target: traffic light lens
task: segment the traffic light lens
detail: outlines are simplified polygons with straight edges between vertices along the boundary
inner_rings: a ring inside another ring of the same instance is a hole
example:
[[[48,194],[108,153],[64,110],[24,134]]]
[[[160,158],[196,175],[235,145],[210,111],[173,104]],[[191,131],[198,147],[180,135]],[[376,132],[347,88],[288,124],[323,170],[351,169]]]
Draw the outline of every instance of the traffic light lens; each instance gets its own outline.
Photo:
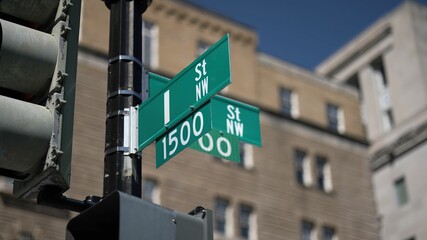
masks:
[[[14,90],[20,92],[35,95],[39,94],[44,88],[50,84],[57,60],[58,52],[58,45],[55,37],[49,34],[35,30],[0,19],[1,40],[0,44],[0,87]],[[31,77],[31,81],[27,80]]]

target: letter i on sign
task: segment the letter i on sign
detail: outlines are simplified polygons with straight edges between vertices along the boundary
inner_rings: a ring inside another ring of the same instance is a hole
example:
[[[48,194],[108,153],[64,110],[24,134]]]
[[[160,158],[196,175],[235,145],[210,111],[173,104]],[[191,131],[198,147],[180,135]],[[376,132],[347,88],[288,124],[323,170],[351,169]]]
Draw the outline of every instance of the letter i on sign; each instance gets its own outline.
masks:
[[[165,124],[169,123],[170,119],[170,92],[169,90],[164,93],[164,124]]]

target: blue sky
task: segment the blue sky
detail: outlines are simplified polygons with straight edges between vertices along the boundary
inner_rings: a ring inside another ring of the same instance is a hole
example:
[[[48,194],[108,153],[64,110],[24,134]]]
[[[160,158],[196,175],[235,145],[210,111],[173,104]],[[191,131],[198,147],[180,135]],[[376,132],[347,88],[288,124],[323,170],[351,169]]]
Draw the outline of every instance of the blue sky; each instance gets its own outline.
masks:
[[[405,0],[283,0],[264,0],[260,1],[250,0],[186,0],[186,1],[250,26],[257,31],[259,40],[258,47],[259,51],[264,52],[292,63],[312,70],[319,64],[375,21],[401,4]],[[417,0],[427,5],[427,0]]]

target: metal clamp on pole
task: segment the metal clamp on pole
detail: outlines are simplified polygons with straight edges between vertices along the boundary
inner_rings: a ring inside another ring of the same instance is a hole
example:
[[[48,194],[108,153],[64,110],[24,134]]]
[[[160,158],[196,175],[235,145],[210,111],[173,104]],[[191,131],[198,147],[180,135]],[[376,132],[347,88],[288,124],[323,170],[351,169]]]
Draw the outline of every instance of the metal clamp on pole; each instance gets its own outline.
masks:
[[[118,146],[109,148],[104,151],[105,156],[115,152],[124,152],[124,155],[137,154],[138,152],[138,107],[131,107],[125,109],[112,112],[107,114],[107,119],[118,116],[118,115],[123,116],[124,129],[123,146]]]
[[[112,64],[118,61],[131,61],[136,63],[140,66],[142,67],[143,65],[141,61],[133,56],[127,55],[120,55],[109,59],[109,64]]]
[[[107,97],[108,99],[119,95],[124,95],[128,96],[130,95],[134,96],[140,100],[142,101],[143,99],[140,93],[137,92],[132,90],[123,90],[121,89],[116,91],[110,92],[107,95]]]

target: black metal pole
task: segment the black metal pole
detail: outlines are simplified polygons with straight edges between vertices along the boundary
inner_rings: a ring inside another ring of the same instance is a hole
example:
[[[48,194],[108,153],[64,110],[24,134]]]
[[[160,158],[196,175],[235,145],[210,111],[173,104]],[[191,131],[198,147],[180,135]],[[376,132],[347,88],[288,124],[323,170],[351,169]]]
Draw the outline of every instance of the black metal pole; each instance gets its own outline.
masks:
[[[105,3],[110,9],[110,24],[108,82],[107,110],[104,167],[104,196],[108,195],[114,191],[117,190],[130,194],[134,196],[141,197],[141,156],[136,152],[135,145],[132,144],[132,134],[138,134],[131,127],[131,121],[136,116],[132,114],[132,110],[142,102],[142,75],[144,68],[141,60],[142,54],[142,38],[141,34],[142,30],[142,14],[146,9],[150,1],[146,0],[110,0]]]

